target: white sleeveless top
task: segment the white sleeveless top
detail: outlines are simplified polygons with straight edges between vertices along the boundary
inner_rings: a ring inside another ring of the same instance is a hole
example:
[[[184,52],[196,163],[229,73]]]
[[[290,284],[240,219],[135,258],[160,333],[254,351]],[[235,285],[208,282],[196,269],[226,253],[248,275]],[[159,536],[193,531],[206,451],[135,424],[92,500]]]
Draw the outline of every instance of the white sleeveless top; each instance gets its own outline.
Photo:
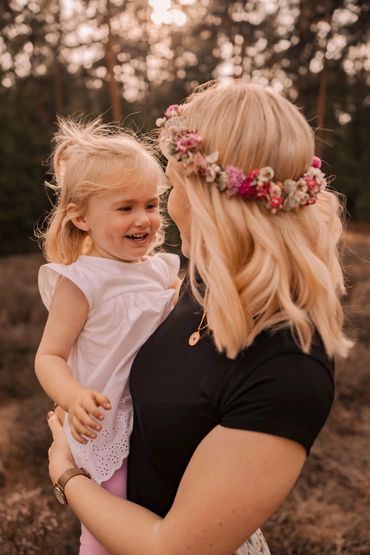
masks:
[[[60,275],[67,277],[84,293],[89,305],[88,318],[76,341],[68,360],[74,378],[85,387],[98,390],[109,398],[112,407],[110,411],[104,411],[103,427],[94,440],[90,439],[84,446],[72,438],[67,417],[65,421],[65,432],[77,466],[85,468],[98,483],[108,480],[121,465],[129,450],[129,437],[132,430],[132,404],[128,386],[128,377],[133,360],[139,349],[171,311],[174,292],[173,286],[176,280],[179,268],[179,256],[167,253],[156,253],[140,263],[128,263],[99,257],[82,255],[76,262],[69,265],[51,263],[43,265],[39,272],[39,289],[44,304],[48,309]]]

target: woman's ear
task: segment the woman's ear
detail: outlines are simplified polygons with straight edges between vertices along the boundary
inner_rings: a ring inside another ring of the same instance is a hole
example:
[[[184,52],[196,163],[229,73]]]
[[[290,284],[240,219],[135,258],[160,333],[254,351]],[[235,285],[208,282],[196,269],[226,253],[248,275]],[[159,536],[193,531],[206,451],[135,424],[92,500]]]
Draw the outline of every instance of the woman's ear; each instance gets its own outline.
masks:
[[[90,228],[89,224],[86,217],[85,213],[82,213],[81,211],[75,203],[69,203],[67,206],[67,214],[72,215],[71,220],[74,225],[80,230],[88,232]]]

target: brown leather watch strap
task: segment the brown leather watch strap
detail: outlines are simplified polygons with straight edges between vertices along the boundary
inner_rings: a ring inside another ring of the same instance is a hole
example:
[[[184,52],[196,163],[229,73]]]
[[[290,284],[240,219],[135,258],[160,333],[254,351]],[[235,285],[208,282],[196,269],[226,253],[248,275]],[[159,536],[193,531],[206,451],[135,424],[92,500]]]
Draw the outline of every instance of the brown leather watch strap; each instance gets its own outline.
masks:
[[[88,478],[91,478],[90,474],[86,470],[82,468],[76,467],[72,467],[64,472],[57,481],[54,485],[54,491],[56,496],[60,503],[64,504],[68,504],[67,501],[64,490],[67,483],[73,477],[78,475],[82,475]]]
[[[72,467],[63,473],[60,477],[57,482],[62,489],[64,490],[65,486],[69,480],[73,477],[77,475],[83,475],[89,478],[91,478],[90,474],[84,469],[82,468],[76,467]]]

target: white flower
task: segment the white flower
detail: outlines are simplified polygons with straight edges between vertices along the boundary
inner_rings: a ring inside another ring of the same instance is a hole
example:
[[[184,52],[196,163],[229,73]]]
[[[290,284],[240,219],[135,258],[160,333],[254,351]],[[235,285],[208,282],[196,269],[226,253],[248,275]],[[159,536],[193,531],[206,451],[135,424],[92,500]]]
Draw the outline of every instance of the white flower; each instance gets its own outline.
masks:
[[[218,160],[219,155],[218,151],[214,151],[214,152],[206,156],[206,160],[211,164],[216,163]]]
[[[318,178],[322,178],[323,177],[323,173],[322,172],[319,168],[313,168],[313,167],[309,169],[310,176],[311,175]]]
[[[289,211],[294,209],[298,207],[299,206],[299,202],[297,198],[294,194],[290,194],[284,199],[283,204],[283,208],[285,211]]]
[[[284,181],[284,191],[288,194],[295,192],[297,188],[297,182],[291,179],[288,179]]]
[[[215,181],[216,175],[219,168],[220,167],[215,164],[213,164],[207,169],[205,174],[205,178],[207,182],[211,182]]]
[[[184,118],[183,118],[179,116],[175,116],[170,118],[172,119],[166,120],[166,128],[173,129],[177,129],[175,130],[180,131],[186,129],[186,124]]]
[[[263,179],[264,181],[268,181],[272,179],[274,176],[274,172],[272,168],[268,166],[260,169],[259,173],[259,177]]]
[[[302,178],[300,178],[297,182],[297,189],[303,192],[307,192],[307,188],[308,189],[306,181]]]
[[[228,187],[228,177],[226,173],[224,172],[220,172],[216,180],[216,185],[219,191],[221,192],[225,191]]]
[[[306,205],[309,199],[309,195],[306,192],[302,191],[297,191],[295,195],[296,198],[298,203],[301,205]]]

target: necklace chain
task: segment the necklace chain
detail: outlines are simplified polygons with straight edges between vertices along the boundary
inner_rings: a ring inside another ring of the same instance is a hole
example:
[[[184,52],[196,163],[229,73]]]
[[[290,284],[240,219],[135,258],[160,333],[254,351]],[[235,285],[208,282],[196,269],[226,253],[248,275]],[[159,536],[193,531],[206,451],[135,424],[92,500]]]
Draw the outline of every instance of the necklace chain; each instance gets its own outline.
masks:
[[[201,338],[201,334],[200,332],[208,327],[208,323],[207,323],[203,325],[203,323],[206,317],[206,313],[204,311],[203,314],[197,330],[192,333],[189,337],[188,342],[189,346],[193,347],[194,346],[198,343]]]

